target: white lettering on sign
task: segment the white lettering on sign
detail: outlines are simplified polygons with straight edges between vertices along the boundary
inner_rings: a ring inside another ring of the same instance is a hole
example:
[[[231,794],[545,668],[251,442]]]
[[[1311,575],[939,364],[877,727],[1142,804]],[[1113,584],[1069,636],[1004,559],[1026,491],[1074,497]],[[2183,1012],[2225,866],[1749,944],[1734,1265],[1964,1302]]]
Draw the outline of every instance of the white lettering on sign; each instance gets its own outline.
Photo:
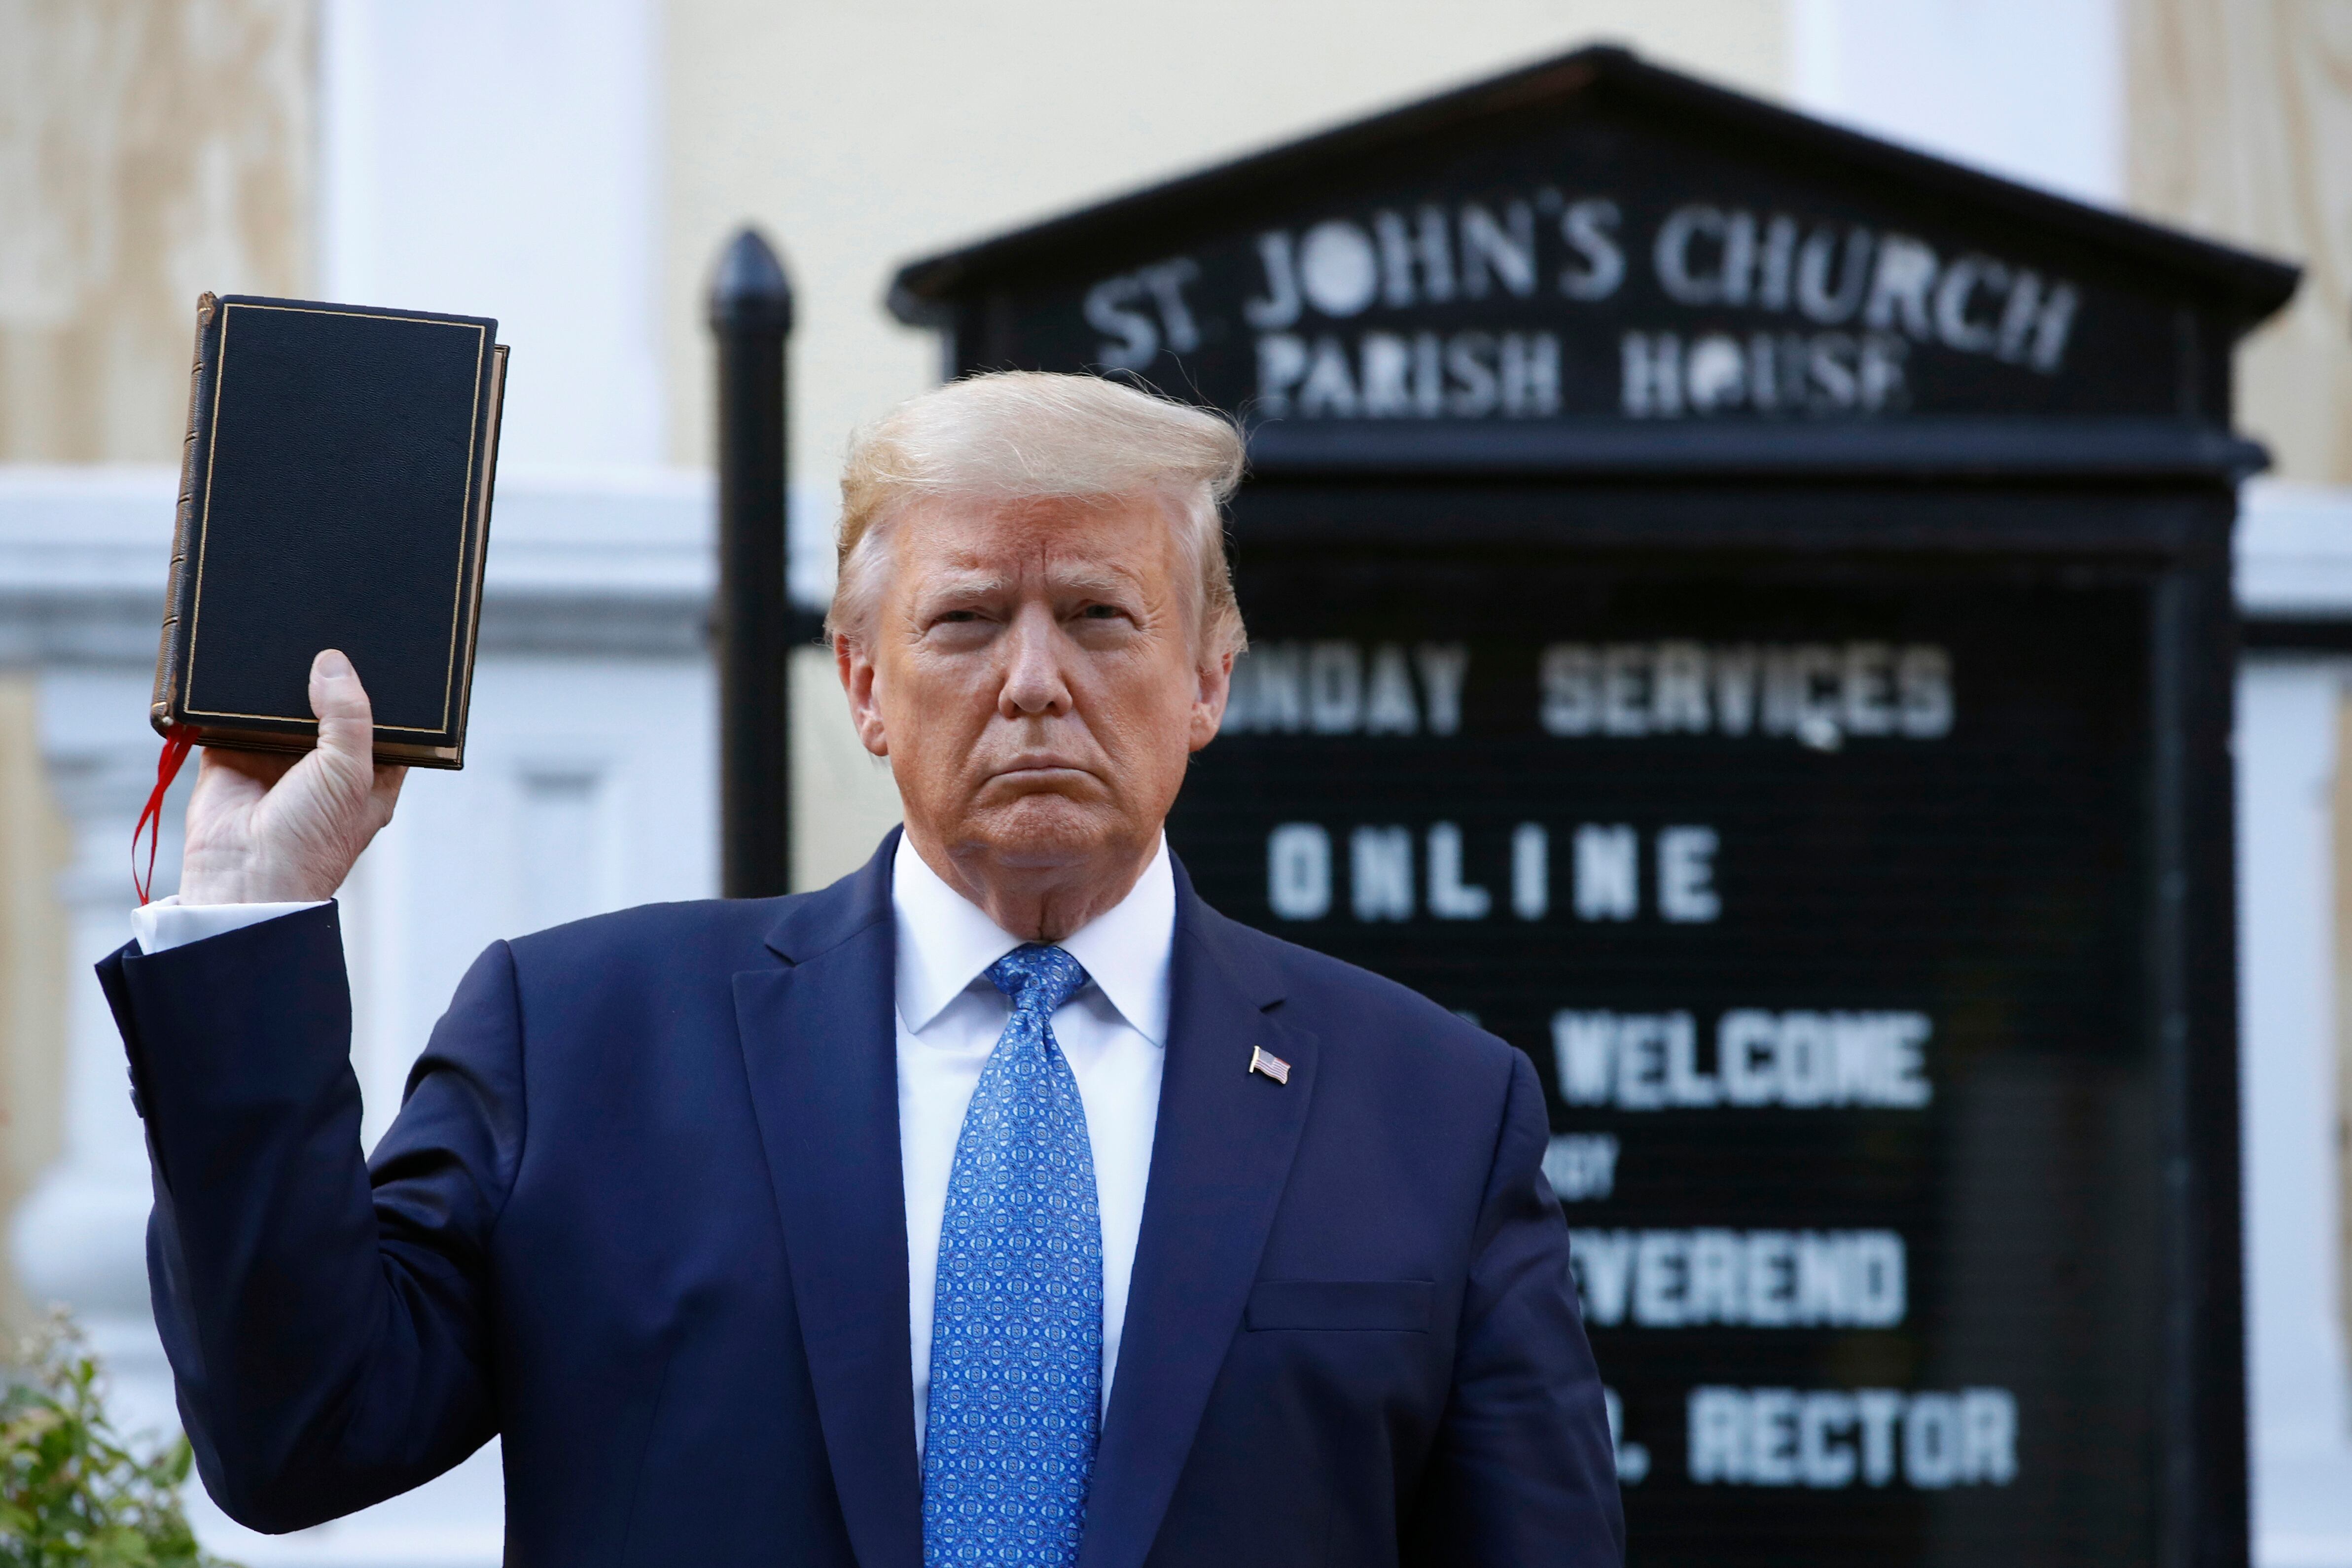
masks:
[[[1495,211],[1479,203],[1465,203],[1461,207],[1462,290],[1468,299],[1483,299],[1498,287],[1521,299],[1533,295],[1537,283],[1533,209],[1527,201],[1512,201],[1503,205],[1499,219]]]
[[[1430,912],[1438,919],[1458,921],[1479,920],[1486,917],[1493,901],[1487,889],[1463,880],[1462,832],[1454,823],[1440,823],[1430,827],[1427,837],[1428,900]]]
[[[1357,826],[1350,835],[1351,898],[1354,915],[1360,922],[1400,921],[1411,919],[1414,911],[1412,837],[1404,826]]]
[[[1690,1391],[1687,1411],[1688,1477],[1695,1483],[1836,1489],[1853,1486],[1885,1487],[1897,1480],[1924,1491],[1974,1485],[2007,1486],[2017,1477],[2018,1406],[2011,1390],[1988,1387],[1915,1393],[1888,1389],[1803,1391],[1783,1388],[1700,1387]]]
[[[1952,657],[1941,647],[1864,641],[1832,644],[1721,646],[1672,640],[1601,645],[1556,642],[1541,650],[1538,665],[1538,724],[1549,735],[1627,738],[1679,734],[1790,737],[1819,750],[1838,750],[1847,736],[1933,740],[1949,734],[1955,717]]]
[[[1523,823],[1514,829],[1511,844],[1511,898],[1513,913],[1525,921],[1543,919],[1549,910],[1549,832],[1541,824]]]
[[[1458,822],[1438,821],[1419,837],[1407,826],[1389,824],[1354,826],[1348,833],[1349,908],[1356,920],[1369,923],[1407,921],[1421,913],[1448,922],[1486,920],[1496,911],[1495,891],[1470,873],[1469,842]],[[1580,824],[1572,832],[1572,910],[1580,921],[1625,921],[1643,914],[1642,833],[1629,825]],[[1720,836],[1711,826],[1685,825],[1663,827],[1654,835],[1654,906],[1658,919],[1675,923],[1706,923],[1719,920],[1723,907],[1713,879]],[[1270,830],[1267,844],[1267,902],[1276,916],[1287,921],[1322,920],[1333,908],[1333,832],[1318,823],[1285,823]],[[1544,920],[1551,910],[1549,828],[1526,822],[1512,828],[1508,840],[1509,909],[1521,921]]]
[[[1560,1134],[1551,1138],[1542,1163],[1543,1173],[1562,1203],[1606,1199],[1612,1194],[1620,1146],[1614,1134]]]
[[[1235,662],[1221,733],[1291,733],[1446,736],[1458,732],[1461,723],[1461,699],[1468,668],[1468,651],[1460,644],[1421,644],[1409,650],[1396,642],[1368,646],[1347,640],[1258,644]]]
[[[1906,1247],[1900,1234],[1888,1230],[1804,1231],[1703,1229],[1570,1230],[1571,1263],[1588,1324],[1601,1328],[1674,1329],[1720,1326],[1771,1329],[1892,1327],[1903,1322],[1907,1308]]]
[[[1570,201],[1549,187],[1529,197],[1377,210],[1365,221],[1327,218],[1298,235],[1283,228],[1260,234],[1255,249],[1264,278],[1258,293],[1242,303],[1243,319],[1256,331],[1257,405],[1268,418],[1538,418],[1561,411],[1561,348],[1557,333],[1541,330],[1368,331],[1354,335],[1301,331],[1310,314],[1338,323],[1373,310],[1400,310],[1455,300],[1533,300],[1548,290],[1572,301],[1593,302],[1613,296],[1626,276],[1617,204],[1605,196]],[[1094,311],[1091,294],[1087,318],[1106,333],[1098,352],[1108,364],[1125,364],[1151,325]],[[1098,287],[1139,294],[1139,281],[1114,279]]]
[[[1357,225],[1336,219],[1318,224],[1306,233],[1297,257],[1300,286],[1307,300],[1322,314],[1337,319],[1356,316],[1372,303],[1379,288],[1377,264],[1371,241]]]
[[[1973,251],[1946,262],[1929,244],[1908,235],[1816,222],[1800,239],[1801,220],[1783,212],[1762,218],[1746,209],[1691,204],[1675,208],[1660,225],[1651,252],[1661,291],[1680,304],[1795,313],[1823,327],[1854,321],[1874,330],[1898,330],[1909,338],[2055,374],[2062,367],[2079,300],[2074,286]]]
[[[1574,835],[1574,898],[1576,916],[1582,921],[1628,921],[1639,912],[1638,837],[1631,826],[1580,825]]]
[[[1828,328],[1853,321],[1862,331],[1712,331],[1688,335],[1671,329],[1628,330],[1621,340],[1621,409],[1627,416],[1671,418],[1748,407],[1762,413],[1885,412],[1908,404],[1907,355],[1914,342],[2025,365],[2047,376],[2061,369],[2079,300],[2074,287],[1973,251],[1945,263],[1932,247],[1911,236],[1817,225],[1799,246],[1800,221],[1781,213],[1761,222],[1749,211],[1695,204],[1677,208],[1660,225],[1652,252],[1660,289],[1680,304],[1795,314]]]
[[[1322,919],[1329,910],[1332,895],[1331,846],[1328,832],[1318,824],[1290,823],[1274,827],[1268,839],[1268,902],[1278,918],[1290,921],[1309,921]]]
[[[1695,1018],[1686,1011],[1654,1014],[1560,1009],[1551,1022],[1559,1094],[1566,1104],[1641,1111],[1664,1110],[1856,1107],[1915,1110],[1930,1104],[1933,1088],[1926,1074],[1925,1053],[1933,1025],[1923,1013],[1738,1009],[1725,1012],[1717,1022],[1713,1052],[1703,1054]]]
[[[1574,835],[1574,909],[1580,921],[1628,921],[1640,914],[1639,835],[1626,825],[1580,825]],[[1678,923],[1708,922],[1717,920],[1722,909],[1713,883],[1713,860],[1720,841],[1716,830],[1704,826],[1674,826],[1661,829],[1655,838],[1657,911],[1662,919]],[[1525,825],[1514,841],[1515,905],[1526,919],[1538,918],[1548,905],[1547,869],[1539,860],[1547,846],[1539,826]]]
[[[1198,325],[1182,289],[1200,276],[1197,262],[1180,257],[1098,282],[1087,294],[1083,307],[1086,320],[1105,336],[1097,352],[1103,363],[1117,368],[1139,369],[1150,363],[1164,344],[1170,353],[1192,353],[1202,343]]]
[[[1540,417],[1560,412],[1561,360],[1559,338],[1549,332],[1467,331],[1450,334],[1369,331],[1350,342],[1338,334],[1265,333],[1257,340],[1258,404],[1268,417],[1352,418],[1357,417]]]
[[[1391,310],[1494,297],[1533,299],[1549,285],[1560,297],[1581,301],[1603,300],[1614,293],[1625,276],[1618,205],[1605,196],[1570,201],[1547,187],[1524,197],[1373,211],[1365,221],[1334,217],[1316,223],[1300,237],[1288,228],[1264,232],[1255,244],[1262,277],[1259,292],[1243,304],[1244,320],[1259,331],[1281,331],[1298,324],[1309,310],[1329,320],[1347,320],[1376,305]]]
[[[1749,333],[1708,332],[1687,339],[1674,331],[1627,331],[1621,338],[1621,408],[1630,417],[1675,417],[1692,413],[1705,415],[1746,406],[1766,413],[1886,412],[1903,407],[1908,401],[1906,363],[1909,347],[1901,337],[1886,332]]]
[[[1581,301],[1603,300],[1615,292],[1625,274],[1625,261],[1616,237],[1622,216],[1615,201],[1606,198],[1593,198],[1565,205],[1559,230],[1569,253],[1556,275],[1558,290],[1564,297]]]
[[[1679,923],[1711,922],[1718,918],[1721,909],[1720,900],[1713,886],[1713,861],[1720,838],[1711,826],[1681,826],[1661,829],[1656,841],[1658,906],[1662,919]]]
[[[1676,206],[1659,222],[1645,248],[1658,289],[1673,306],[1710,313],[1704,323],[1664,319],[1633,324],[1619,338],[1620,410],[1632,418],[1673,418],[1744,409],[1768,414],[1879,414],[1910,404],[1913,347],[1933,347],[2054,375],[2063,369],[2081,298],[2074,285],[1975,249],[1948,257],[1914,235],[1699,201]],[[1255,342],[1257,406],[1268,418],[1545,418],[1562,412],[1563,362],[1558,325],[1538,320],[1438,331],[1382,316],[1462,301],[1602,303],[1621,294],[1628,274],[1628,235],[1617,199],[1543,187],[1523,195],[1382,208],[1259,233],[1254,247],[1259,281],[1238,309]],[[1228,330],[1190,295],[1202,273],[1195,258],[1181,255],[1095,282],[1080,306],[1102,364],[1140,371],[1162,353],[1187,354]]]
[[[1626,1441],[1624,1436],[1622,1400],[1613,1388],[1603,1387],[1604,1405],[1615,1457],[1617,1478],[1621,1486],[1637,1485],[1645,1478],[1650,1468],[1650,1457],[1645,1446]]]

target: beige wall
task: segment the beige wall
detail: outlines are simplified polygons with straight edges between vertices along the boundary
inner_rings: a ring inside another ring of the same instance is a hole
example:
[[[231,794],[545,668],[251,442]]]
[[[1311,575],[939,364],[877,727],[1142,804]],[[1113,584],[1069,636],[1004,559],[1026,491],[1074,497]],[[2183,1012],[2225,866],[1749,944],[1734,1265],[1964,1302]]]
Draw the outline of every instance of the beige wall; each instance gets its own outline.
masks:
[[[0,0],[0,461],[176,460],[184,422],[194,299],[201,290],[299,293],[308,272],[311,70],[309,0]]]
[[[2282,476],[2312,482],[2352,483],[2352,6],[2342,0],[2126,0],[2128,194],[2132,205],[2147,215],[2305,264],[2307,275],[2290,310],[2242,351],[2240,423],[2271,444]]]
[[[0,1219],[12,1213],[32,1181],[58,1152],[65,1004],[63,917],[54,895],[55,879],[69,858],[68,828],[47,790],[35,734],[35,691],[29,676],[0,674]],[[26,1305],[15,1288],[5,1247],[0,1245],[0,1332],[20,1322]]]
[[[892,0],[892,4],[778,5],[772,0],[667,0],[667,228],[665,289],[673,459],[709,462],[709,352],[700,312],[706,269],[724,238],[746,217],[761,223],[785,255],[801,302],[794,348],[794,465],[803,477],[830,475],[851,426],[938,379],[934,338],[888,322],[879,301],[886,279],[903,260],[1602,37],[1631,43],[1667,62],[1755,89],[1778,90],[1784,75],[1784,5],[1778,0],[1481,0],[1473,5],[1375,0],[1344,5],[1202,0],[1179,10],[1066,0]]]
[[[667,217],[663,291],[673,461],[709,461],[709,348],[701,313],[709,264],[738,223],[757,221],[782,251],[795,288],[793,462],[803,480],[828,482],[851,427],[938,380],[940,351],[933,334],[897,326],[880,305],[885,282],[901,261],[1601,38],[1627,42],[1661,60],[1756,90],[1779,91],[1787,51],[1781,0],[1481,0],[1476,5],[1368,0],[1348,6],[1202,0],[1181,12],[1068,0],[895,0],[887,5],[779,5],[769,0],[668,0],[666,45]],[[796,887],[819,886],[861,862],[898,810],[888,772],[860,752],[823,660],[803,659],[796,674]]]

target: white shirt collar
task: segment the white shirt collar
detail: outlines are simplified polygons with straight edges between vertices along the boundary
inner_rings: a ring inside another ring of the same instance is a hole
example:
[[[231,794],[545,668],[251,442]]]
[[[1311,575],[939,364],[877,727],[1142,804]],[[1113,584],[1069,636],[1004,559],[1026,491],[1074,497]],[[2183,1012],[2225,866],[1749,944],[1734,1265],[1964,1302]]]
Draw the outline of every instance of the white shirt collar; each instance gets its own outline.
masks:
[[[1022,944],[932,870],[902,835],[894,858],[892,894],[897,934],[896,1005],[908,1030],[919,1033],[1001,957]],[[1072,955],[1129,1025],[1157,1047],[1166,1044],[1175,904],[1172,868],[1163,834],[1154,857],[1127,897],[1058,944]]]

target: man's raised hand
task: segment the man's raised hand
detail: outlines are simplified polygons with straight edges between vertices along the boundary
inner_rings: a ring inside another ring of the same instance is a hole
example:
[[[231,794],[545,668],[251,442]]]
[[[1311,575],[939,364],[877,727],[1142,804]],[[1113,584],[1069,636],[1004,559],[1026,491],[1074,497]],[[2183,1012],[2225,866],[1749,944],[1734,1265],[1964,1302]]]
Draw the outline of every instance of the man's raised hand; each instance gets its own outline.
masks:
[[[319,745],[300,757],[206,748],[187,812],[180,901],[187,905],[317,900],[331,898],[373,836],[391,820],[406,768],[373,763],[372,704],[350,659],[337,649],[318,653],[310,673],[309,698],[319,724]]]

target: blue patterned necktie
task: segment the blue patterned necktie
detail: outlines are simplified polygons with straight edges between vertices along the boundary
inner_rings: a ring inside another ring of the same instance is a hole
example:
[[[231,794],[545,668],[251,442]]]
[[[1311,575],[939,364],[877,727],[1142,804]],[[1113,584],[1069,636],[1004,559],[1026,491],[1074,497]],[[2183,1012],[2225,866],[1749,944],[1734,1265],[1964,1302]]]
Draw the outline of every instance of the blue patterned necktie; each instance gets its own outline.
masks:
[[[1069,1568],[1076,1560],[1097,1436],[1101,1365],[1102,1266],[1097,1194],[1085,1112],[1074,1076],[1051,1031],[1051,1015],[1087,981],[1080,964],[1060,947],[1028,944],[997,961],[986,975],[1013,1002],[1013,1016],[980,1074],[954,1154],[940,1244],[924,1464],[924,1531],[926,1568]]]

